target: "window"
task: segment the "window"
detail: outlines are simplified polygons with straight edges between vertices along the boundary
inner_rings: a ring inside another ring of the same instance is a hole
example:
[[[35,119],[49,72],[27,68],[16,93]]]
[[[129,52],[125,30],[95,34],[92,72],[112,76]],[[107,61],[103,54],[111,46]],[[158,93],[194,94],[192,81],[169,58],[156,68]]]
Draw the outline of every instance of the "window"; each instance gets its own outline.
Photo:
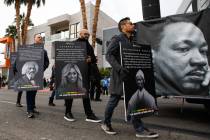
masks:
[[[69,38],[69,30],[65,30],[67,31],[61,31],[61,39]]]
[[[80,23],[74,23],[76,24],[71,24],[70,27],[70,39],[73,39],[78,38],[80,27]]]

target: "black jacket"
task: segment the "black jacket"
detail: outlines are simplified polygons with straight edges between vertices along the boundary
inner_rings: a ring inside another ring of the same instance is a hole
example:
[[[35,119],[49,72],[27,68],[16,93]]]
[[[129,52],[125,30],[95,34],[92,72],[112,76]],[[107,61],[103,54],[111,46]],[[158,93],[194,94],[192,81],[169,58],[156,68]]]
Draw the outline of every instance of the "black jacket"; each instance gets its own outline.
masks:
[[[91,88],[90,87],[90,80],[91,76],[90,78],[91,72],[91,64],[93,64],[97,62],[96,57],[94,53],[93,47],[92,47],[88,41],[88,40],[80,38],[79,38],[75,41],[81,42],[85,42],[86,44],[87,57],[88,56],[92,57],[91,58],[91,62],[89,63],[88,64],[88,77],[87,81],[88,79],[88,84],[86,88],[87,89]]]
[[[123,79],[121,74],[120,76],[120,72],[123,67],[121,65],[120,60],[120,43],[125,45],[128,46],[132,46],[131,42],[130,41],[124,33],[119,34],[121,35],[117,35],[112,38],[107,50],[106,54],[106,58],[108,62],[109,62],[112,67],[110,83],[110,85],[109,89],[111,94],[119,95],[123,95],[122,88]]]
[[[94,53],[93,47],[92,47],[88,41],[88,40],[80,38],[79,38],[75,41],[85,42],[86,44],[87,55],[90,56],[91,56],[91,63],[96,63],[97,62],[96,57]]]

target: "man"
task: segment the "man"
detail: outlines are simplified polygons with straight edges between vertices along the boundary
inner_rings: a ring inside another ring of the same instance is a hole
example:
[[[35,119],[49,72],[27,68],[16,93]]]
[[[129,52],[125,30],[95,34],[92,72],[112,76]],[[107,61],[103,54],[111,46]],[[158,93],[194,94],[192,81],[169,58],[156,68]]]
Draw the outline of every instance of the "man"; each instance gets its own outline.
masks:
[[[94,52],[92,46],[88,43],[89,35],[90,35],[87,29],[82,29],[79,34],[81,36],[75,41],[85,42],[86,46],[87,54],[86,62],[88,63],[88,75],[90,75],[90,68],[91,63],[96,63],[96,58],[94,54]],[[91,108],[90,100],[89,95],[88,96],[83,98],[83,106],[85,111],[86,117],[87,115],[86,121],[91,122],[101,122],[101,120],[97,117],[96,117]],[[75,121],[75,120],[72,114],[71,109],[73,101],[73,99],[65,99],[66,110],[65,113],[64,119],[66,119],[68,121]],[[87,92],[89,88],[90,87],[88,87]],[[88,80],[89,82],[91,81],[89,80]]]
[[[34,115],[34,113],[39,114],[39,111],[34,108],[36,108],[35,103],[35,99],[37,91],[35,90],[31,91],[26,91],[26,95],[27,109],[28,118],[32,118],[36,117]],[[40,34],[36,34],[34,37],[34,43],[35,47],[37,45],[43,45],[43,43],[42,36]],[[44,65],[43,67],[45,71],[46,69],[49,65],[49,60],[46,50],[44,50]],[[15,61],[13,68],[15,74],[17,72],[16,63]]]
[[[119,23],[118,24],[118,28],[121,33],[117,36],[114,36],[111,41],[108,47],[106,55],[106,58],[112,67],[112,70],[110,84],[110,94],[111,94],[105,110],[105,118],[104,122],[101,127],[107,134],[117,134],[114,130],[111,125],[111,120],[113,112],[119,101],[123,93],[123,82],[126,78],[129,72],[126,68],[122,67],[120,63],[120,44],[125,44],[123,45],[132,47],[131,41],[133,32],[134,32],[134,24],[129,20],[131,19],[127,17],[122,19],[121,19]],[[143,123],[139,121],[138,124],[133,124],[136,131],[137,136],[147,137],[151,137],[155,134],[149,132],[144,129]]]
[[[106,75],[101,81],[102,81],[103,94],[105,95],[109,95],[108,94],[109,80]]]
[[[55,63],[52,67],[52,69],[51,78],[49,79],[51,79],[49,84],[50,86],[50,90],[52,90],[51,96],[49,97],[49,101],[48,105],[51,106],[56,106],[53,101],[54,101],[55,93],[55,86],[54,88],[55,84]]]
[[[18,87],[22,87],[26,86],[24,87],[28,86],[26,87],[32,86],[30,87],[37,86],[38,86],[38,84],[35,80],[35,78],[34,80],[36,74],[38,71],[38,64],[34,61],[29,61],[25,63],[22,68],[22,77],[19,79],[14,83],[16,87],[16,85],[18,85],[17,89]]]
[[[159,43],[154,48],[154,53],[155,68],[156,86],[157,92],[161,92],[166,94],[181,95],[208,95],[208,88],[207,86],[209,82],[209,68],[207,54],[208,50],[208,46],[206,42],[203,34],[199,28],[189,22],[183,21],[176,22],[170,23],[164,26],[163,30],[160,35]]]
[[[21,103],[22,92],[23,93],[22,91],[18,91],[17,99],[16,103],[16,107],[23,107],[23,105]]]
[[[36,117],[34,115],[34,113],[39,114],[39,111],[35,109],[36,107],[35,103],[35,99],[37,91],[27,91],[26,94],[27,106],[28,118],[32,118]],[[37,45],[43,45],[43,43],[42,36],[40,34],[36,34],[34,37],[34,44]],[[45,71],[49,65],[49,59],[47,53],[46,49],[45,51],[44,49],[44,67],[43,65],[44,71]]]
[[[92,100],[99,101],[103,101],[100,99],[101,91],[102,93],[101,87],[100,80],[101,82],[101,77],[98,67],[96,63],[92,64],[91,65],[91,71],[90,86],[90,99]],[[95,95],[95,99],[94,97]]]

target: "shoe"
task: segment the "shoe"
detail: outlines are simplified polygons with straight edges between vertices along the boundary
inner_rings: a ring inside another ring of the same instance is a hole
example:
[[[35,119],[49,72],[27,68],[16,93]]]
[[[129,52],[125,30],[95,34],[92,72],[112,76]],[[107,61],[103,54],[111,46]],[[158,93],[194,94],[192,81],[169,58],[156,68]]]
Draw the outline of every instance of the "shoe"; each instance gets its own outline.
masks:
[[[23,105],[19,103],[16,103],[16,107],[23,107]]]
[[[41,113],[36,109],[34,107],[33,113],[37,114],[38,115]]]
[[[94,122],[98,123],[102,121],[103,120],[100,120],[97,116],[96,118],[95,114],[91,114],[93,115],[87,116],[86,121],[89,122]]]
[[[51,106],[57,106],[53,103],[49,103],[48,105]]]
[[[104,132],[111,135],[114,135],[118,132],[115,132],[113,128],[112,129],[111,125],[102,124],[101,127]]]
[[[65,113],[64,119],[71,122],[74,122],[75,120],[72,114],[73,113],[67,113],[66,115]]]
[[[138,132],[136,133],[136,137],[141,138],[156,138],[160,136],[158,134],[147,129],[146,130],[145,128],[143,132]]]
[[[28,116],[27,114],[28,118],[34,118],[35,117],[33,113],[34,112],[27,112]]]
[[[101,102],[103,100],[101,99],[95,99],[95,101]]]

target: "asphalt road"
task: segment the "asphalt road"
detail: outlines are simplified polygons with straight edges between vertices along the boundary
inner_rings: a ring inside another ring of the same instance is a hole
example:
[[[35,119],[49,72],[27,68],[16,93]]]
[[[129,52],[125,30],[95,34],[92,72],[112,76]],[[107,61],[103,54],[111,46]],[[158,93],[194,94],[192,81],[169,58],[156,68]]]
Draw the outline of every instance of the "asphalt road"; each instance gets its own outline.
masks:
[[[75,99],[73,103],[72,112],[76,119],[76,122],[69,122],[63,119],[65,109],[63,100],[55,100],[56,106],[52,107],[48,106],[48,98],[51,92],[39,92],[36,101],[36,105],[41,114],[32,119],[28,119],[26,114],[25,95],[23,93],[22,102],[25,106],[21,108],[15,107],[16,98],[17,94],[11,90],[4,89],[0,89],[0,140],[129,140],[140,139],[135,137],[135,133],[131,124],[124,121],[124,114],[123,101],[120,102],[114,113],[112,123],[113,127],[118,133],[117,135],[111,136],[104,133],[100,127],[100,123],[91,123],[85,121],[86,116],[85,116],[81,99]],[[181,110],[182,103],[182,99],[173,99],[175,98],[166,99],[158,98],[158,105],[160,110],[158,116],[148,117],[143,119],[146,126],[160,134],[159,140],[210,140],[210,116],[202,105],[184,103],[184,105]],[[102,102],[91,102],[92,108],[95,113],[99,118],[103,119],[104,109],[109,96],[102,96]]]

